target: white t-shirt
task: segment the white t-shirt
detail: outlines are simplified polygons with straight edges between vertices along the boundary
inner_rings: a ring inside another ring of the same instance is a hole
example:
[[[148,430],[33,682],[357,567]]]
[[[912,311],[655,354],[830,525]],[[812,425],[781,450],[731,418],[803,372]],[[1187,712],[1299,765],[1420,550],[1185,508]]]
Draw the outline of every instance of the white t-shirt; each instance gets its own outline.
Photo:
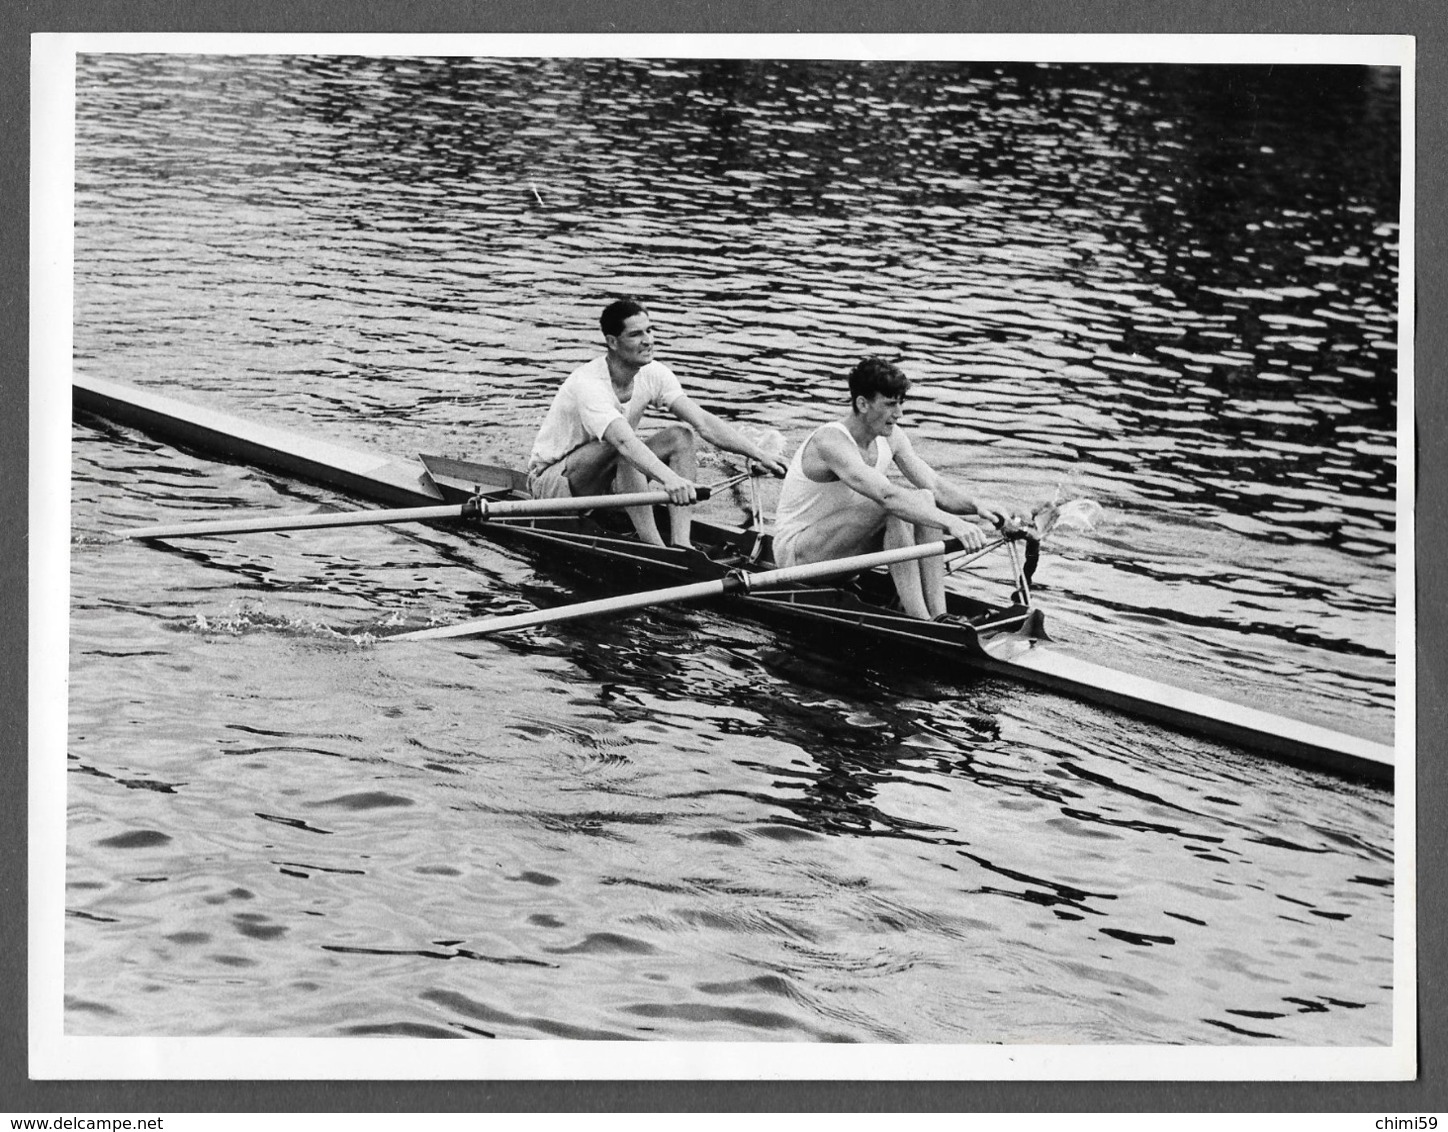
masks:
[[[556,394],[535,441],[529,461],[529,471],[535,473],[547,468],[590,441],[602,439],[604,432],[615,419],[624,418],[631,428],[637,429],[647,408],[668,409],[684,392],[673,372],[660,362],[650,362],[635,374],[632,395],[626,407],[616,397],[605,356],[600,356],[575,370],[564,382]]]

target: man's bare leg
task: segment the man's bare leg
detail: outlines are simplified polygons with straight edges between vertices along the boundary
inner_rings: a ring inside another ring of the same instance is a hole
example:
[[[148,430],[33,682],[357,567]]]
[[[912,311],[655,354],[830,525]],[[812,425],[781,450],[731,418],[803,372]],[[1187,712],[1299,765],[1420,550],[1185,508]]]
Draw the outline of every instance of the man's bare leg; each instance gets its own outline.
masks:
[[[916,560],[914,564],[918,569],[919,581],[929,616],[933,618],[946,612],[945,581],[945,564],[943,555],[934,555]],[[916,545],[942,540],[946,537],[943,529],[931,526],[917,525],[914,529],[914,540]]]
[[[697,459],[693,429],[679,425],[668,427],[645,439],[644,443],[672,470],[685,479],[697,481]],[[625,508],[642,542],[654,545],[664,545],[651,506]],[[669,506],[671,539],[674,546],[691,547],[691,508]],[[620,460],[613,490],[620,493],[649,490],[649,481],[641,472],[625,461]]]
[[[680,425],[667,427],[643,441],[672,471],[693,482],[697,476],[697,462],[693,429]],[[653,545],[665,545],[658,528],[652,506],[625,508],[641,541]],[[627,493],[649,490],[650,482],[645,475],[626,461],[619,459],[612,488],[615,493]],[[691,546],[691,508],[670,506],[669,511],[672,543],[677,546]]]
[[[692,482],[697,482],[698,473],[696,437],[692,428],[682,424],[668,427],[651,437],[659,446],[653,450],[679,475]],[[692,508],[670,506],[669,511],[672,544],[679,547],[691,547]]]
[[[923,571],[924,559],[893,563],[888,568],[904,611],[909,617],[928,620],[943,610],[943,575],[941,581],[940,609],[932,610],[928,591],[924,585]],[[885,524],[884,549],[896,549],[917,545],[917,529],[914,525],[891,516]]]
[[[850,511],[831,524],[822,523],[802,533],[797,544],[796,562],[816,562],[845,557],[881,549],[896,549],[941,540],[945,533],[937,528],[917,525],[886,515],[882,509],[877,513]],[[903,610],[909,617],[928,620],[946,611],[943,555],[891,564],[888,568]]]
[[[612,445],[600,440],[583,445],[568,456],[565,471],[572,495],[577,497],[646,490],[647,479],[623,459]],[[655,545],[663,545],[663,540],[653,519],[652,507],[625,508],[641,541]]]
[[[652,506],[625,507],[625,512],[632,522],[640,541],[651,545],[662,546],[664,541],[655,520]],[[649,482],[646,476],[626,461],[620,459],[612,486],[613,493],[622,494],[648,490]]]
[[[883,509],[878,515],[856,512],[848,514],[832,525],[822,524],[803,533],[797,547],[796,560],[800,563],[826,561],[882,549],[882,527],[884,550],[917,545],[917,541],[915,525],[884,515]],[[908,561],[891,565],[889,570],[904,612],[911,617],[927,620],[944,610],[943,563],[935,557],[936,571],[922,572],[923,561]],[[944,537],[938,531],[934,538]],[[934,528],[920,528],[928,532]]]
[[[822,522],[802,532],[796,547],[795,564],[803,564],[841,558],[880,549],[880,540],[886,517],[881,508],[878,514],[851,512],[828,523]]]

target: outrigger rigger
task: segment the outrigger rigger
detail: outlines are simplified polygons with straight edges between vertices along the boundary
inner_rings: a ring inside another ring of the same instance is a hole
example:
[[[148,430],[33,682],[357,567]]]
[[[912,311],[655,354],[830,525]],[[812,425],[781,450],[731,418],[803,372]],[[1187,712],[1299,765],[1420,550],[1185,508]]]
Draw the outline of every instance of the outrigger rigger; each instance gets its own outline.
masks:
[[[1109,669],[1059,652],[1045,638],[1043,615],[1019,585],[1008,603],[994,604],[952,589],[948,595],[948,622],[920,621],[887,608],[894,590],[884,572],[868,568],[840,584],[796,579],[778,588],[736,591],[725,608],[781,625],[848,634],[881,644],[899,643],[973,670],[1023,681],[1190,732],[1210,736],[1288,760],[1391,783],[1395,754],[1390,746]],[[72,381],[76,408],[210,455],[263,466],[383,504],[399,507],[456,507],[443,521],[463,522],[461,506],[475,497],[490,506],[527,500],[526,476],[514,470],[431,456],[418,463],[344,447],[103,379],[79,375]],[[492,541],[536,555],[539,561],[634,585],[713,583],[735,570],[754,575],[774,569],[768,532],[694,520],[695,551],[648,545],[599,525],[599,513],[488,518],[474,527]]]

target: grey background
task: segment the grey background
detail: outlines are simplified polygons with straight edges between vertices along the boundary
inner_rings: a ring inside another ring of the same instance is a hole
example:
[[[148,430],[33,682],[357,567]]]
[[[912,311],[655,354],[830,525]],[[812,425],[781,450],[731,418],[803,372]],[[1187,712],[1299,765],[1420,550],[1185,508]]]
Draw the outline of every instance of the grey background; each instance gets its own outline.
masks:
[[[1439,476],[1448,428],[1448,399],[1436,374],[1444,358],[1443,210],[1438,189],[1448,174],[1444,7],[1414,0],[1171,0],[738,0],[211,0],[193,5],[158,0],[35,0],[6,7],[0,47],[0,140],[5,208],[0,223],[12,284],[0,293],[0,325],[6,348],[0,374],[11,411],[0,416],[0,502],[8,519],[0,536],[5,640],[0,717],[7,819],[0,832],[0,1111],[41,1115],[191,1112],[863,1111],[1014,1112],[1089,1111],[1356,1112],[1402,1116],[1448,1110],[1444,1079],[1444,856],[1445,776],[1438,737],[1448,732],[1443,655],[1448,616],[1442,596],[1445,493]],[[861,32],[1406,34],[1417,36],[1417,284],[1418,760],[1419,1080],[1401,1083],[1219,1083],[515,1082],[31,1082],[27,1076],[27,827],[27,602],[29,37],[33,32]]]

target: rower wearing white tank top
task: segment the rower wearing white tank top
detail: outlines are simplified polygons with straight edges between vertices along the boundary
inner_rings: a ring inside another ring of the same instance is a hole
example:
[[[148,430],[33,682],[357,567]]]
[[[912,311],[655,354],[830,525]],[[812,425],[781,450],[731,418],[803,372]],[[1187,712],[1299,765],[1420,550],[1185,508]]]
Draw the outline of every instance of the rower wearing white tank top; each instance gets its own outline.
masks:
[[[979,549],[986,541],[981,530],[961,516],[973,515],[998,525],[1006,518],[1001,510],[981,505],[962,488],[944,479],[916,454],[906,432],[897,425],[910,381],[898,367],[882,358],[866,358],[849,374],[850,413],[815,430],[798,449],[787,472],[776,510],[773,554],[778,565],[787,566],[930,542],[946,536],[958,539],[968,549]],[[906,615],[931,620],[945,614],[944,561],[938,555],[891,565],[890,571]],[[914,488],[888,478],[892,462]]]

